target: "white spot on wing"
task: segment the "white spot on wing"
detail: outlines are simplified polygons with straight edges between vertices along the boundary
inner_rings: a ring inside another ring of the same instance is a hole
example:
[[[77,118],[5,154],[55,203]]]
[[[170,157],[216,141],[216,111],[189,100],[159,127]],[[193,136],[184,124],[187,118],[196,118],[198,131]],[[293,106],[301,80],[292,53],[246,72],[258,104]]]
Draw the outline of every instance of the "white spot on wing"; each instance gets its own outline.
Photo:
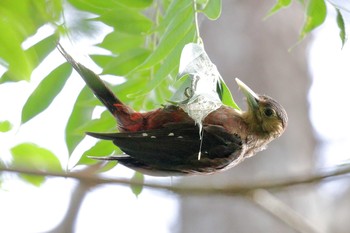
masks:
[[[172,132],[167,135],[169,136],[174,136],[174,132],[173,134]]]
[[[145,137],[149,135],[146,133],[142,133],[142,137],[143,136]]]

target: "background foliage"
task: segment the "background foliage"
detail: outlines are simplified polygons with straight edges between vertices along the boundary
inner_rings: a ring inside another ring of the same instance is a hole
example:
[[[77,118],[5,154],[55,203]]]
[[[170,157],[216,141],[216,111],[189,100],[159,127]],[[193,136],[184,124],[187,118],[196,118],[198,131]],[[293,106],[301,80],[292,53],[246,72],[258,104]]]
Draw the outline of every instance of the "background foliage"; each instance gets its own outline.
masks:
[[[30,81],[33,70],[40,66],[45,59],[55,53],[56,43],[61,40],[77,42],[83,38],[88,38],[101,31],[97,25],[103,25],[111,30],[104,35],[104,39],[95,45],[104,53],[89,54],[92,60],[102,68],[102,74],[124,82],[112,88],[122,100],[133,106],[137,110],[146,110],[160,107],[171,95],[176,88],[176,78],[181,50],[185,44],[199,40],[196,21],[197,13],[213,20],[218,19],[221,11],[221,0],[185,0],[181,1],[161,0],[64,0],[6,0],[0,2],[0,65],[6,68],[0,79],[1,86],[11,82]],[[115,131],[115,121],[107,111],[102,112],[98,119],[92,119],[93,110],[100,104],[87,88],[83,88],[76,100],[66,127],[65,139],[70,156],[83,139],[86,131]],[[23,105],[20,124],[25,124],[46,109],[63,89],[72,72],[70,65],[64,64],[52,64],[51,71],[40,83]],[[9,164],[2,164],[0,157],[0,166],[25,167],[41,171],[64,171],[55,154],[29,142],[15,146],[11,151],[14,160]],[[296,43],[301,41],[314,29],[322,24],[327,14],[326,0],[293,1],[298,2],[305,10],[305,22],[301,27],[300,36],[296,39]],[[120,152],[111,142],[99,141],[84,153],[77,164],[90,165],[97,162],[86,157],[86,155],[104,156]],[[337,9],[337,22],[340,38],[344,45],[346,38],[346,32],[342,12],[347,11],[332,3],[330,4]],[[266,16],[270,16],[293,3],[291,0],[278,0]],[[0,133],[11,131],[11,125],[20,123],[5,119],[0,122]],[[19,176],[26,181],[39,186],[45,179],[41,177]],[[51,28],[44,38],[37,39],[36,34],[45,28]],[[116,163],[110,163],[104,170],[112,168]],[[138,174],[132,179],[143,180]],[[135,193],[141,191],[136,187],[132,187]]]

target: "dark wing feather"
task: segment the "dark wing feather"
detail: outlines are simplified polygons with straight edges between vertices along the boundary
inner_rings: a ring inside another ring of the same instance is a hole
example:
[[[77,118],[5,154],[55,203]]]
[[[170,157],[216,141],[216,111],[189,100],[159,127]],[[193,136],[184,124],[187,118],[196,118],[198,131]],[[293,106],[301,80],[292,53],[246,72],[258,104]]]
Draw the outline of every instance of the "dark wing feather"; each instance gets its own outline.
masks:
[[[184,124],[171,124],[161,129],[134,132],[112,133],[87,133],[88,135],[105,140],[111,140],[123,151],[130,157],[124,157],[113,156],[114,159],[127,166],[145,173],[144,170],[154,172],[156,171],[168,173],[180,173],[184,174],[191,173],[211,173],[223,169],[234,161],[241,155],[242,149],[242,143],[240,138],[236,135],[230,134],[222,126],[206,125],[204,127],[203,141],[201,152],[201,159],[197,160],[200,146],[200,140],[198,127],[194,125]]]

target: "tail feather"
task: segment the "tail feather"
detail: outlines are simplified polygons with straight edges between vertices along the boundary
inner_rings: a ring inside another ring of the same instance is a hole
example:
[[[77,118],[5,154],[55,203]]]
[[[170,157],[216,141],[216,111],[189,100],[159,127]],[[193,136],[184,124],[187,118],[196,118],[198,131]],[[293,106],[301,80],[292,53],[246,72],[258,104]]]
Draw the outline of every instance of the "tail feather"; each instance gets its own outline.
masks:
[[[86,156],[92,159],[98,160],[109,161],[117,161],[121,160],[130,159],[130,156],[126,155],[114,155],[110,156]]]
[[[117,108],[116,105],[124,105],[113,93],[105,84],[101,79],[99,76],[89,69],[81,64],[77,62],[64,50],[62,46],[61,46],[58,42],[57,47],[60,52],[72,66],[81,76],[93,92],[98,99],[102,102],[113,115],[116,115]]]
[[[86,132],[87,135],[100,139],[107,140],[114,140],[119,135],[121,135],[121,133],[100,133],[90,132]]]

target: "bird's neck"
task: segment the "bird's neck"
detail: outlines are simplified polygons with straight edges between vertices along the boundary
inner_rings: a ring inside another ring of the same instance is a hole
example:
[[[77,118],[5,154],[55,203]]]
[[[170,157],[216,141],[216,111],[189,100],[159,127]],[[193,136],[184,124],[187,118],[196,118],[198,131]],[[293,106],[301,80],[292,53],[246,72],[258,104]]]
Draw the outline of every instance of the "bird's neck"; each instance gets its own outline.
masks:
[[[245,157],[247,158],[252,156],[258,152],[265,149],[267,144],[275,138],[274,135],[264,130],[263,125],[260,118],[259,120],[256,115],[251,112],[247,111],[246,112],[242,112],[241,115],[242,119],[247,127],[247,134],[246,141],[247,145]]]
[[[251,135],[256,135],[257,137],[265,139],[265,140],[271,136],[264,130],[263,125],[261,119],[258,118],[256,114],[255,114],[251,111],[247,110],[249,111],[242,112],[241,115],[242,119],[245,123],[247,126],[248,134]]]

